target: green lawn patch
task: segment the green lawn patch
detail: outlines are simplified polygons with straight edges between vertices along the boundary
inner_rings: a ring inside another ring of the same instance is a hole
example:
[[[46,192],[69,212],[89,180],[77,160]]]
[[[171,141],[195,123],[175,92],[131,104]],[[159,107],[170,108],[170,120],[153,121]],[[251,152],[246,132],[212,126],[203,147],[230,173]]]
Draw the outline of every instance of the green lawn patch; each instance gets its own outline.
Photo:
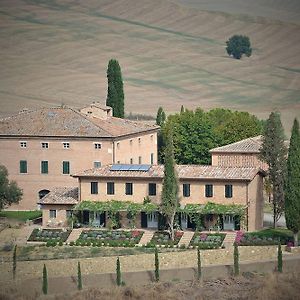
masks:
[[[42,217],[42,213],[43,212],[35,210],[37,211],[1,211],[0,213],[0,217],[5,217],[9,219],[14,219],[22,221],[31,220],[41,217]]]

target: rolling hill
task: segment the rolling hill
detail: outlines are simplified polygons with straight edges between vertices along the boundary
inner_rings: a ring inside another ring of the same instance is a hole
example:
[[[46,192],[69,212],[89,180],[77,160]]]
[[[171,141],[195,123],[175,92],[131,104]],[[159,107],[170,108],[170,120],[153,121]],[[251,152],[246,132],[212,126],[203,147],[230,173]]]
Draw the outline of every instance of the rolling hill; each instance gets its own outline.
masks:
[[[287,132],[295,116],[300,117],[300,22],[299,17],[300,5],[298,0],[254,0],[250,1],[234,0],[172,0],[138,0],[1,0],[0,5],[0,35],[1,39],[0,60],[0,114],[4,116],[14,113],[25,107],[30,108],[64,104],[79,106],[95,101],[105,102],[107,81],[106,76],[107,63],[110,58],[118,59],[122,68],[125,90],[126,111],[156,115],[158,106],[163,106],[167,112],[179,111],[181,105],[191,109],[199,106],[205,109],[216,107],[224,107],[251,112],[265,118],[272,110],[280,110]],[[254,51],[251,57],[236,61],[226,55],[225,42],[232,34],[244,34],[250,37]]]

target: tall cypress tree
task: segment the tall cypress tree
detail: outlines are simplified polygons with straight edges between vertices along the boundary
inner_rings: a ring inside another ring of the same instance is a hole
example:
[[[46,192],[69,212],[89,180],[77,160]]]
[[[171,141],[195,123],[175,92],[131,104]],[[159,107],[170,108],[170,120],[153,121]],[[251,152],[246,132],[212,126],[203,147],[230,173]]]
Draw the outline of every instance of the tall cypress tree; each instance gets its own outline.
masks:
[[[287,227],[293,232],[294,236],[294,245],[298,247],[298,234],[300,230],[300,137],[299,124],[297,119],[295,119],[292,130],[289,149],[287,164],[287,175],[285,187],[285,214]]]
[[[45,293],[45,296],[48,292],[48,278],[46,265],[44,263],[43,272],[43,276],[42,289],[44,295]]]
[[[273,196],[272,200],[273,212],[273,225],[276,229],[276,223],[282,214],[284,209],[284,182],[286,174],[286,158],[287,150],[284,143],[284,132],[280,118],[280,114],[272,112],[269,117],[266,123],[263,134],[262,142],[262,146],[260,150],[260,155],[261,159],[267,163],[268,167],[268,176],[271,183],[273,187],[272,192]]]
[[[118,61],[114,59],[111,59],[108,64],[107,72],[108,86],[106,105],[109,106],[113,108],[113,114],[115,117],[124,118],[124,99],[123,82],[121,70],[120,66]]]
[[[178,188],[178,180],[175,168],[174,150],[173,143],[172,133],[171,129],[168,129],[166,135],[166,145],[164,155],[164,173],[162,193],[162,202],[161,207],[162,213],[166,218],[170,233],[170,238],[174,241],[174,221],[176,212],[179,205]]]
[[[166,115],[162,107],[159,107],[158,112],[157,110],[156,123],[157,125],[161,126],[165,123],[166,117]]]

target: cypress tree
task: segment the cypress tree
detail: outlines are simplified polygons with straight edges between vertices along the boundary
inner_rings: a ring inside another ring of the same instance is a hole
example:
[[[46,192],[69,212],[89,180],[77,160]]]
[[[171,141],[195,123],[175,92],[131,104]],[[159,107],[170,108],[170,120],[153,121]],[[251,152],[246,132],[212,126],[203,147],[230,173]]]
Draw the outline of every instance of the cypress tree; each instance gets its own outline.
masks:
[[[116,282],[118,286],[121,286],[122,285],[121,272],[120,261],[118,256],[116,263]]]
[[[174,221],[176,212],[179,205],[178,188],[178,181],[176,172],[175,168],[174,149],[173,144],[172,131],[169,129],[166,134],[166,144],[164,156],[164,174],[162,192],[162,200],[161,209],[162,213],[166,218],[170,233],[170,238],[174,241]]]
[[[261,159],[267,163],[268,167],[268,176],[271,184],[273,188],[272,191],[273,196],[272,200],[273,212],[273,225],[276,229],[276,224],[278,220],[282,214],[284,209],[284,184],[286,173],[286,156],[287,150],[284,143],[284,132],[280,118],[280,114],[272,112],[269,117],[266,123],[263,134],[262,141],[262,146],[260,150],[260,155]]]
[[[235,241],[234,244],[234,275],[237,276],[239,275],[239,254],[238,245]]]
[[[81,271],[80,262],[78,262],[77,275],[78,279],[77,277],[77,286],[78,290],[82,290],[82,280]]]
[[[155,248],[155,281],[158,282],[160,278],[159,267],[159,263],[158,250],[159,249]]]
[[[118,61],[114,59],[111,59],[108,64],[107,72],[108,86],[106,105],[112,107],[113,109],[113,116],[121,118],[124,118],[124,99],[123,82],[121,70],[120,66]]]
[[[45,296],[48,292],[48,285],[47,270],[46,266],[44,263],[43,272],[43,280],[42,289],[44,295],[45,293]]]
[[[162,125],[164,124],[166,119],[166,115],[162,107],[159,107],[158,111],[157,112],[156,121],[156,125],[160,126],[164,126]]]
[[[17,253],[17,245],[15,245],[13,255],[13,279],[17,278],[16,277],[16,273],[17,261],[16,251]]]
[[[200,280],[202,276],[201,260],[200,254],[200,250],[201,249],[197,248],[197,276],[198,280]]]
[[[278,272],[282,273],[283,263],[282,258],[282,254],[281,243],[279,240],[278,247],[277,268]]]
[[[294,246],[298,247],[298,234],[300,230],[300,137],[299,124],[296,118],[293,125],[292,132],[290,140],[289,152],[287,162],[287,175],[285,187],[285,215],[287,227],[289,229],[293,232],[294,236]]]
[[[184,113],[185,110],[183,104],[181,107],[180,114]]]

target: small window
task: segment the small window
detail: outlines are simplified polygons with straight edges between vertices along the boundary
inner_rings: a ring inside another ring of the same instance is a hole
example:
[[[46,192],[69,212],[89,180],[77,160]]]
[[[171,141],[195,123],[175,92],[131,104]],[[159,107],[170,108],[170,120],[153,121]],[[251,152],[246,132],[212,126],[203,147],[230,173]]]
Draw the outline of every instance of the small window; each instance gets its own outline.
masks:
[[[41,173],[44,174],[48,174],[48,161],[41,161]]]
[[[190,184],[183,184],[183,196],[186,197],[190,197]]]
[[[120,161],[117,161],[117,164],[120,164]]]
[[[91,194],[98,194],[98,182],[91,182]]]
[[[92,114],[92,111],[89,111],[86,113],[91,114]]]
[[[155,154],[151,153],[150,160],[150,164],[153,165],[154,163],[154,155]]]
[[[20,143],[20,147],[23,148],[27,148],[27,142],[25,141],[21,141]]]
[[[63,161],[63,174],[70,174],[70,162],[68,161]]]
[[[153,141],[153,135],[154,134],[150,135],[150,140]]]
[[[151,196],[155,196],[156,194],[156,183],[149,183],[148,188],[148,195]]]
[[[140,156],[139,155],[138,160],[139,164],[142,164],[142,157]]]
[[[133,195],[133,183],[126,183],[125,186],[125,194],[128,195]]]
[[[99,161],[94,161],[94,168],[100,168],[101,166],[101,162]]]
[[[233,189],[232,185],[225,185],[225,197],[228,198],[232,198],[233,194]]]
[[[94,143],[94,148],[97,149],[101,149],[101,143]]]
[[[130,141],[130,146],[132,146],[133,142],[131,138],[130,140],[129,143]]]
[[[141,138],[138,138],[138,144],[141,144]]]
[[[65,149],[69,149],[70,147],[70,143],[68,142],[63,142],[63,148]]]
[[[117,144],[117,149],[120,149],[120,143],[118,141],[117,143],[116,146]]]
[[[130,158],[130,164],[133,164],[133,158]]]
[[[20,173],[25,174],[23,173],[27,173],[27,161],[25,160],[20,160]]]
[[[67,219],[72,217],[73,213],[72,214],[72,210],[66,210],[66,217]]]
[[[56,218],[56,210],[49,210],[49,215],[51,220],[52,219]]]
[[[115,191],[114,190],[114,182],[107,182],[107,195],[114,195]]]
[[[47,142],[43,142],[42,141],[41,146],[43,149],[48,149],[49,147],[49,143]]]
[[[208,184],[206,185],[205,186],[205,196],[208,197],[213,197],[213,186],[212,184]]]

